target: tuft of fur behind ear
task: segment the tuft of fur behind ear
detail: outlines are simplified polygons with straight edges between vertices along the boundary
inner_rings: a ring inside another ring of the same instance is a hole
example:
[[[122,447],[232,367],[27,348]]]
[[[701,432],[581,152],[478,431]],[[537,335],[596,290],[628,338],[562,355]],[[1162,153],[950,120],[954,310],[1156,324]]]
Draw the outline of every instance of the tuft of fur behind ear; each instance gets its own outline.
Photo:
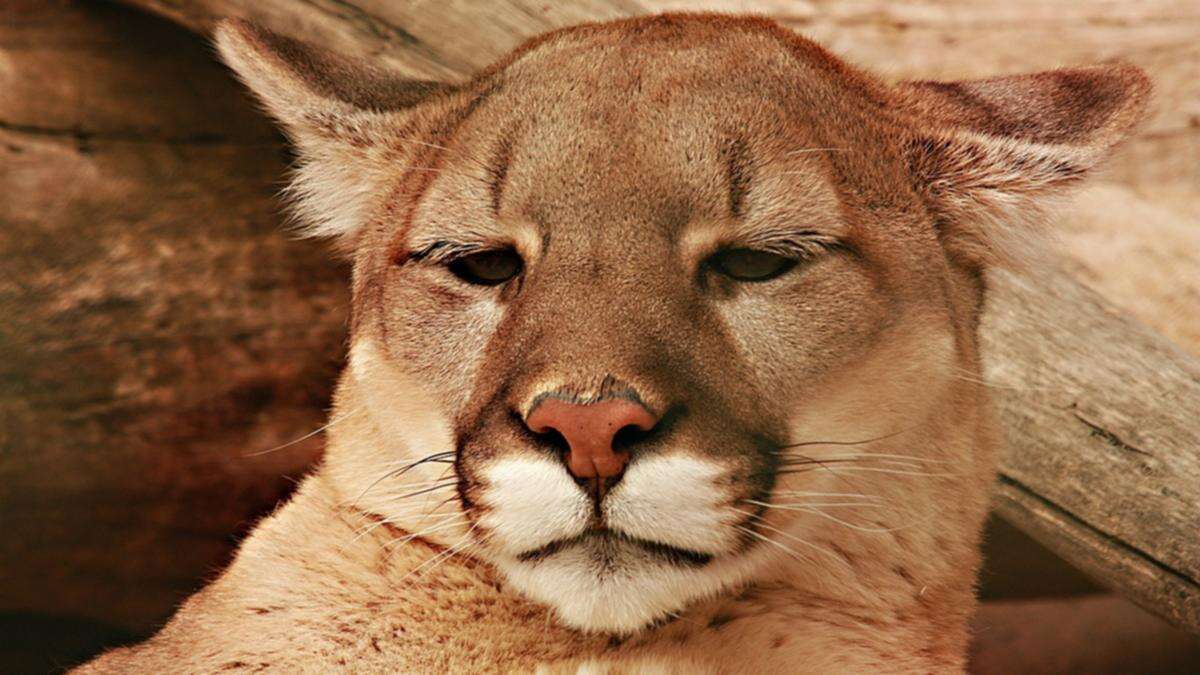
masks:
[[[223,21],[216,30],[215,43],[223,59],[282,125],[298,151],[299,163],[287,192],[292,209],[300,222],[299,233],[304,236],[337,238],[341,248],[351,248],[371,206],[383,168],[378,156],[400,128],[407,110],[446,88],[440,84],[407,79],[397,74],[337,55],[308,44],[273,33],[248,21],[232,19]]]
[[[1151,90],[1150,81],[1141,70],[1129,65],[1109,65],[965,82],[912,82],[898,86],[899,108],[912,117],[912,128],[901,147],[915,185],[934,215],[945,247],[953,257],[972,264],[1017,265],[1041,247],[1037,225],[1045,219],[1047,210],[1059,203],[1109,156],[1116,145],[1129,136],[1143,118]]]

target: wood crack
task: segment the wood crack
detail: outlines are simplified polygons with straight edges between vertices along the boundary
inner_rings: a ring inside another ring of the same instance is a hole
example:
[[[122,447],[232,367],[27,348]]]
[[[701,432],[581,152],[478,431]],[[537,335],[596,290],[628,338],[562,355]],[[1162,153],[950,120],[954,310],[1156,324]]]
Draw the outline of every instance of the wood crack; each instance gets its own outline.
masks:
[[[1097,422],[1088,418],[1081,413],[1073,406],[1071,411],[1075,418],[1088,427],[1093,435],[1102,438],[1112,446],[1126,451],[1145,456],[1153,456],[1151,453],[1129,443]]]
[[[108,141],[146,143],[155,143],[171,145],[212,145],[269,146],[280,145],[282,141],[252,140],[239,140],[218,134],[203,132],[178,136],[157,136],[135,131],[98,131],[88,130],[81,127],[52,127],[17,123],[0,120],[0,130],[29,135],[73,139],[81,143],[92,141]]]
[[[1115,548],[1147,563],[1164,573],[1193,588],[1200,594],[1200,583],[1186,573],[1173,567],[1122,539],[1090,524],[1020,481],[1001,472],[998,477],[999,482],[1018,490],[1038,502],[1061,518],[1096,536]]]

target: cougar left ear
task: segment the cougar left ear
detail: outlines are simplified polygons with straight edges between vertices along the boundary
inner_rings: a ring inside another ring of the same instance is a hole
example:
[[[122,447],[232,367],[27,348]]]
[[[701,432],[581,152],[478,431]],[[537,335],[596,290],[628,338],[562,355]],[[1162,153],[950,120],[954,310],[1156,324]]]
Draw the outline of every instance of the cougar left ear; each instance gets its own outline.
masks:
[[[1144,115],[1152,84],[1140,69],[1126,65],[1111,65],[964,82],[914,82],[898,85],[898,108],[912,116],[912,129],[904,140],[903,151],[915,186],[935,216],[943,243],[952,257],[971,264],[1012,263],[1037,240],[1027,228],[1041,216],[1048,199],[1065,193],[1099,166],[1115,145],[1128,136]]]
[[[338,237],[347,248],[361,226],[372,184],[371,173],[381,168],[372,156],[399,130],[406,110],[450,88],[436,83],[414,80],[277,34],[243,20],[225,20],[218,27],[215,38],[221,56],[263,103],[268,112],[280,121],[299,152],[300,165],[289,191],[295,196],[293,205],[302,221],[304,235]]]

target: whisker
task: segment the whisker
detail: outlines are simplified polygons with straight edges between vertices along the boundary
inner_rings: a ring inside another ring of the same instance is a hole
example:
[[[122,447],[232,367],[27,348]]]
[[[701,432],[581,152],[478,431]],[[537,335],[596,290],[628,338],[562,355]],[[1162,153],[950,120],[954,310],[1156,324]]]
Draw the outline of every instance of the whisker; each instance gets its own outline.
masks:
[[[425,517],[427,517],[435,512],[443,506],[459,497],[457,493],[451,495],[442,501],[433,506],[426,512]]]
[[[812,559],[804,556],[798,552],[785,545],[749,528],[739,525],[735,528],[757,539],[777,547],[793,557],[807,563],[814,563]]]
[[[456,486],[458,482],[458,478],[451,478],[442,483],[426,488],[391,497],[386,498],[387,501],[395,501],[420,495]]]
[[[819,468],[823,468],[837,475],[856,472],[863,473],[877,473],[897,475],[904,475],[922,477],[950,477],[961,476],[961,474],[949,472],[928,472],[872,467],[852,466],[835,468],[828,466],[821,465],[816,467],[807,467],[795,469],[788,469],[777,471],[775,475],[786,475],[809,472]]]
[[[923,466],[914,462],[909,462],[901,460],[865,458],[861,459],[832,459],[828,460],[802,459],[780,462],[777,466],[783,469],[807,466],[815,464],[823,466],[828,465],[838,465],[836,469],[877,468],[923,472],[930,467]],[[834,468],[827,467],[832,471]]]
[[[368,492],[384,480],[400,476],[415,467],[430,462],[434,462],[451,457],[455,455],[455,451],[445,451],[429,455],[399,468],[385,473],[364,488],[350,503],[355,504]]]
[[[1048,386],[1014,385],[997,383],[978,377],[976,373],[962,368],[958,366],[951,366],[955,372],[951,375],[957,379],[981,385],[989,388],[1010,390],[1022,392],[1042,390],[1045,391],[1062,391],[1062,387]]]
[[[446,549],[408,572],[395,583],[401,583],[410,576],[418,573],[432,563],[435,567],[442,562],[473,543],[469,541],[471,533],[479,526],[477,522],[465,533],[462,539],[456,544]]]
[[[763,522],[762,518],[748,512],[744,512],[758,520],[758,526],[776,533],[796,542],[802,544],[826,555],[835,560],[853,574],[855,574],[853,567],[845,560],[832,551],[826,549],[814,543]]]
[[[800,507],[866,507],[871,508],[884,506],[876,502],[812,502],[776,503],[774,504],[762,502],[755,500],[741,500],[746,503],[762,506],[765,508],[771,508],[787,510],[804,510]]]
[[[439,521],[435,526],[425,528],[391,540],[384,544],[384,548],[392,548],[417,538],[420,538],[432,533],[455,527],[460,526],[468,520],[460,514],[452,514],[457,517],[452,520]]]
[[[882,453],[853,453],[842,455],[834,455],[826,457],[822,457],[822,460],[836,460],[862,458],[870,459],[875,458],[882,460],[890,460],[898,462],[921,463],[942,463],[947,464],[954,463],[953,460],[936,459],[919,457],[906,455]]]
[[[913,427],[909,427],[876,437],[857,441],[811,441],[792,443],[781,445],[777,450],[818,445],[847,446],[861,445],[889,439],[912,430]]]
[[[383,518],[359,530],[349,543],[352,544],[367,534],[384,525],[397,525],[393,516],[387,518]],[[450,518],[461,517],[461,514],[448,514],[436,522],[439,524],[443,523]]]
[[[411,490],[426,487],[452,483],[458,479],[454,477],[443,477],[441,478],[413,483],[410,482],[399,485],[404,489]]]
[[[816,509],[796,509],[811,513],[830,520],[846,527],[859,531],[870,533],[888,533],[909,528],[915,525],[914,523],[889,528],[877,527],[869,527],[853,524]]]
[[[332,418],[325,424],[311,432],[293,440],[266,450],[243,454],[243,457],[256,457],[268,454],[295,445],[315,436],[325,431],[337,423],[358,412],[362,408],[356,408],[337,417]]]
[[[852,466],[845,466],[834,469],[828,469],[836,472],[851,472],[878,473],[898,475],[904,475],[924,477],[953,477],[963,475],[955,472],[933,472],[913,471],[897,469],[874,467]]]
[[[856,497],[875,500],[882,500],[883,497],[858,493],[824,492],[794,491],[777,491],[772,494],[779,496],[806,496],[829,497]]]
[[[830,458],[816,458],[804,456],[797,456],[777,463],[778,467],[790,467],[817,464],[863,464],[869,462],[873,462],[885,465],[892,465],[899,468],[914,469],[926,468],[915,462],[906,460],[863,458],[834,457]]]

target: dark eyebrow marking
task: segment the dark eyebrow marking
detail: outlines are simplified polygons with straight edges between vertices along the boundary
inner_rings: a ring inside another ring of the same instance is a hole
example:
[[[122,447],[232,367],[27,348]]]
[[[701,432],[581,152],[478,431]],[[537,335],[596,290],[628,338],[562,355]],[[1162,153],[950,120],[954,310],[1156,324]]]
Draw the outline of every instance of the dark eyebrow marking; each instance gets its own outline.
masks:
[[[495,215],[499,215],[500,204],[511,159],[513,141],[511,137],[506,134],[500,141],[492,159],[492,163],[488,170],[489,176],[489,191],[492,210]]]
[[[729,190],[729,205],[731,214],[736,218],[743,214],[745,196],[748,191],[751,178],[751,169],[748,145],[743,139],[735,139],[724,148],[722,153],[726,159],[726,174]]]
[[[476,242],[462,241],[436,240],[407,253],[406,260],[418,261],[445,262],[459,256],[481,251],[487,249],[484,245]]]

